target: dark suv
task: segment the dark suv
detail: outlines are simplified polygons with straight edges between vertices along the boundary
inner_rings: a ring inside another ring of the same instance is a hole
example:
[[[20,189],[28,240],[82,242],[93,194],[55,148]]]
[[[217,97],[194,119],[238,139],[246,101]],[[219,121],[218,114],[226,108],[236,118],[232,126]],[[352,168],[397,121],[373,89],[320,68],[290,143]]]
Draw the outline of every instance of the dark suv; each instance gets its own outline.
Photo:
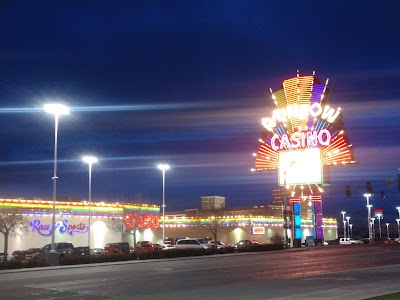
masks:
[[[61,259],[66,255],[70,255],[72,252],[74,248],[73,244],[69,242],[62,242],[58,243],[55,243],[55,251],[60,254],[59,258]],[[33,254],[32,255],[32,259],[36,259],[41,261],[45,261],[46,259],[46,255],[51,249],[51,244],[47,244],[39,251]]]

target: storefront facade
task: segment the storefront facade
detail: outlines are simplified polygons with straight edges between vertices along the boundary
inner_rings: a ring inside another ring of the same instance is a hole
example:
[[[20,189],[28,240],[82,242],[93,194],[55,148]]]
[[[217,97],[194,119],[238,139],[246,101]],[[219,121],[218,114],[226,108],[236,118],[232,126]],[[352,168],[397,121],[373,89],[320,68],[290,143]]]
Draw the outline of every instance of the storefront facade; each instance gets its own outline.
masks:
[[[133,234],[136,228],[136,241],[146,240],[162,244],[162,223],[160,219],[160,207],[155,205],[106,203],[91,203],[90,209],[87,202],[56,202],[55,211],[55,242],[71,242],[75,247],[88,245],[88,232],[90,227],[90,242],[91,248],[103,248],[107,243],[124,241],[133,246]],[[30,248],[40,248],[51,243],[52,201],[9,199],[0,199],[0,213],[17,213],[23,215],[28,229],[25,233],[21,231],[15,236],[9,236],[8,252],[11,253],[16,250],[26,250]],[[255,239],[262,243],[269,243],[271,238],[275,233],[283,235],[283,219],[275,217],[251,217],[243,216],[227,216],[218,228],[218,239],[231,244],[243,239]],[[180,217],[168,217],[164,220],[165,228],[165,237],[174,239],[189,237],[212,237],[210,230],[206,225],[207,218],[202,219],[182,216]],[[324,218],[323,225],[325,240],[333,240],[337,238],[337,220]],[[303,241],[308,236],[312,235],[313,228],[310,220],[304,220],[302,225]],[[4,247],[4,236],[0,234],[0,253]],[[123,232],[115,229],[118,222],[123,226]]]

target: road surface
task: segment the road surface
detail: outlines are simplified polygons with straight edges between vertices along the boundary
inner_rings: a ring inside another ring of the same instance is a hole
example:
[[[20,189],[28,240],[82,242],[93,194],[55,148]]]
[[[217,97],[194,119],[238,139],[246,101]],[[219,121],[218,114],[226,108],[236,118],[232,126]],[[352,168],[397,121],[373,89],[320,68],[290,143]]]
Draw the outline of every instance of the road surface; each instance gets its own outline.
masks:
[[[396,245],[359,245],[333,246],[293,249],[273,252],[214,255],[199,257],[156,260],[144,260],[91,265],[48,267],[44,268],[0,271],[0,295],[1,299],[133,299],[233,299],[357,299],[361,299],[400,291],[400,244]]]

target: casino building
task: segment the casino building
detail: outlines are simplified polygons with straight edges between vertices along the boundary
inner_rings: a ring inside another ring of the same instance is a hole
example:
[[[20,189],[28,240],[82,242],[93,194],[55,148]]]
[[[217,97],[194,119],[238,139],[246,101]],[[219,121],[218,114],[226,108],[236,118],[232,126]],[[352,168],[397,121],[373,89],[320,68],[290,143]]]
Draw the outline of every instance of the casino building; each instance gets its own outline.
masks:
[[[276,233],[283,235],[282,207],[275,205],[270,205],[230,208],[225,208],[225,198],[220,196],[207,196],[202,198],[202,207],[198,209],[188,209],[184,211],[168,213],[163,221],[160,215],[160,207],[156,205],[117,203],[119,202],[91,202],[90,208],[87,201],[56,201],[55,210],[55,242],[71,242],[75,246],[88,246],[88,232],[90,228],[90,243],[92,248],[103,248],[107,243],[124,241],[133,246],[133,234],[136,228],[136,241],[147,240],[156,243],[162,243],[162,225],[165,225],[166,240],[173,240],[184,237],[208,237],[212,236],[208,227],[203,225],[213,218],[217,217],[222,221],[218,230],[218,239],[230,243],[234,243],[242,239],[255,239],[263,243],[268,243],[271,236]],[[16,250],[25,250],[31,248],[39,248],[51,243],[51,225],[53,213],[53,202],[46,200],[20,199],[0,199],[0,214],[15,214],[22,215],[27,222],[27,232],[19,231],[17,235],[9,237],[8,253],[11,253]],[[337,220],[323,217],[323,226],[325,240],[332,240],[337,238]],[[302,219],[303,239],[313,234],[312,216]],[[0,253],[4,247],[4,236],[0,234]]]

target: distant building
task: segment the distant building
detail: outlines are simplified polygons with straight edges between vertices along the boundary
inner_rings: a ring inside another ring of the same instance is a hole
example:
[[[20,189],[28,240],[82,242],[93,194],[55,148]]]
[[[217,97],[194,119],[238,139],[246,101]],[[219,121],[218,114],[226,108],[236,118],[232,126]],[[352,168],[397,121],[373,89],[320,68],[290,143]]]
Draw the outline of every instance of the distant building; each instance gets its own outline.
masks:
[[[278,188],[280,189],[275,189],[273,190],[272,199],[272,204],[278,206],[283,206],[284,198],[284,188]]]
[[[217,218],[222,222],[218,232],[219,239],[228,243],[233,243],[243,239],[256,239],[263,243],[269,243],[271,237],[275,234],[284,235],[284,221],[282,217],[283,201],[279,202],[277,200],[278,205],[256,205],[241,207],[225,207],[225,197],[215,196],[201,197],[201,208],[197,208],[187,209],[183,211],[168,212],[165,217],[165,229],[171,242],[182,237],[210,237],[210,231],[207,227],[201,226],[201,222],[211,217]],[[329,218],[323,218],[322,223],[323,237],[327,240],[333,240],[337,238],[337,220]],[[301,227],[302,231],[301,240],[304,241],[307,236],[311,236],[315,230],[314,221],[314,215],[301,216]],[[292,239],[292,228],[287,232],[289,238]],[[303,204],[308,206],[309,201],[302,201]],[[282,200],[283,189],[281,189],[280,196]],[[276,197],[279,199],[279,190]]]
[[[65,201],[55,201],[55,227],[54,236],[55,242],[70,242],[75,246],[88,246],[89,229],[91,233],[90,241],[92,248],[103,248],[107,243],[120,242],[122,238],[132,244],[134,238],[130,232],[134,227],[131,220],[138,220],[137,240],[144,240],[159,241],[160,230],[159,219],[160,207],[155,205],[122,203],[114,202],[90,202],[75,202],[71,200],[80,198],[65,197]],[[8,243],[8,250],[10,254],[16,250],[25,250],[31,248],[41,248],[51,243],[52,233],[53,201],[28,199],[6,199],[0,198],[0,219],[6,214],[13,213],[23,216],[28,226],[28,231],[18,236],[10,236]],[[115,224],[113,220],[125,225],[125,231],[123,235],[113,229]],[[4,235],[0,233],[0,251],[4,250]]]
[[[201,204],[202,210],[212,210],[225,208],[225,197],[217,196],[203,196],[205,197],[201,197]]]
[[[255,205],[251,206],[239,207],[230,208],[232,207],[227,208],[225,207],[221,208],[207,209],[187,209],[183,211],[168,212],[167,217],[183,216],[190,217],[208,217],[211,215],[218,215],[247,216],[263,216],[276,217],[281,218],[282,214],[282,207],[273,205]]]

